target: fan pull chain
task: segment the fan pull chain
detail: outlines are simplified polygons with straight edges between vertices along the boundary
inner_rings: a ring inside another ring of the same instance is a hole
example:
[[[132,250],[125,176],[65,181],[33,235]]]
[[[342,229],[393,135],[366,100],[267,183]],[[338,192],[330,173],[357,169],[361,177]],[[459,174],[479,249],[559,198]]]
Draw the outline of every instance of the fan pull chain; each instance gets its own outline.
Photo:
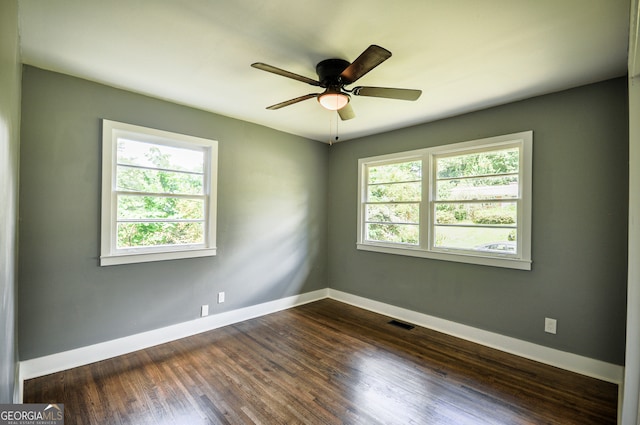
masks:
[[[329,121],[329,140],[328,142],[331,147],[335,141],[336,143],[339,139],[339,124],[338,113],[336,110],[335,114],[331,114],[331,117]],[[332,122],[334,118],[335,120],[335,137],[332,133]]]

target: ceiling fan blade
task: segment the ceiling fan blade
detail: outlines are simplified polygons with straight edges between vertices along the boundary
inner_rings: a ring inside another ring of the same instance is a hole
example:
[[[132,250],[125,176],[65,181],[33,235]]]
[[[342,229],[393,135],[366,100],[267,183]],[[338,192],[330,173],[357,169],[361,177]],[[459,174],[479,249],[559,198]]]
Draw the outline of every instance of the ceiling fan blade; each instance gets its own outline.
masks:
[[[347,104],[347,105],[337,111],[340,117],[343,121],[349,120],[355,118],[355,113],[350,103]]]
[[[421,90],[409,89],[374,87],[355,87],[351,92],[355,95],[362,96],[377,97],[411,101],[415,101],[421,96],[422,92]]]
[[[317,97],[320,94],[308,94],[276,104],[267,107],[266,109],[271,110],[276,110],[296,103],[309,99]]]
[[[340,75],[341,79],[344,84],[351,84],[363,76],[377,66],[392,56],[391,52],[377,45],[371,45],[345,69],[344,69]]]
[[[319,82],[310,78],[297,74],[266,64],[258,62],[250,65],[254,68],[273,73],[282,76],[293,79],[310,84],[316,86],[320,86]]]

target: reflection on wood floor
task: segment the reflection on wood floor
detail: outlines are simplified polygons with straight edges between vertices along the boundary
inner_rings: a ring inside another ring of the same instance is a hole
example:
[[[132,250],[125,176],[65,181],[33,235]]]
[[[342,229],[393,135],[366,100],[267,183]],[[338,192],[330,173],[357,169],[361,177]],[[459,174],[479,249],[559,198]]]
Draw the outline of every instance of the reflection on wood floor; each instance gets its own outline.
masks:
[[[408,330],[389,324],[389,318],[332,300],[323,300],[108,360],[26,381],[24,388],[24,403],[65,403],[65,424],[162,424],[367,424],[563,424],[616,424],[618,386],[510,355],[420,327]]]

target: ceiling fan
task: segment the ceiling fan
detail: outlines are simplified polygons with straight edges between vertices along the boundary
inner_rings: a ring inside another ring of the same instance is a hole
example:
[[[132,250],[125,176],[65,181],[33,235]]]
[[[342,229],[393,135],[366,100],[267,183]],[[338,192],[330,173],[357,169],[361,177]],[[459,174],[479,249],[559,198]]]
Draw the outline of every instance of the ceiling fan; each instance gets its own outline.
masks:
[[[265,109],[274,110],[312,98],[316,98],[323,107],[330,110],[337,110],[341,120],[348,120],[354,118],[355,114],[350,104],[350,95],[376,97],[414,101],[418,99],[422,92],[421,90],[394,88],[360,86],[348,89],[344,86],[352,84],[391,56],[391,52],[377,45],[371,45],[351,63],[342,59],[327,59],[317,63],[316,70],[318,80],[313,79],[266,64],[258,62],[251,65],[252,67],[306,83],[326,89],[321,93],[312,93],[269,106]]]

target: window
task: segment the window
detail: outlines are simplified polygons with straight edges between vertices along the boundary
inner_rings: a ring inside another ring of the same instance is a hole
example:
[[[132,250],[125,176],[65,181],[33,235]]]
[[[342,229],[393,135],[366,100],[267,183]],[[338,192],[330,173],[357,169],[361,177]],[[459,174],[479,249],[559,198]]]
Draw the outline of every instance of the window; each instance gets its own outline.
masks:
[[[527,270],[531,268],[530,242],[531,236],[531,185],[532,131],[364,159],[359,159],[359,174],[358,249]]]
[[[216,255],[217,141],[210,140],[111,121],[103,119],[102,210],[101,250],[100,265],[110,265]]]

